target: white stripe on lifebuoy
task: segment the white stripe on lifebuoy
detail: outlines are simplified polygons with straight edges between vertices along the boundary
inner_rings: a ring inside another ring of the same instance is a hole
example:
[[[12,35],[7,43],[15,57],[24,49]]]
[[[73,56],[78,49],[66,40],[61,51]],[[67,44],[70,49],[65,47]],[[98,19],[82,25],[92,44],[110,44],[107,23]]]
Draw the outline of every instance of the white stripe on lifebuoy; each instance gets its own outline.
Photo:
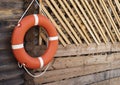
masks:
[[[20,49],[24,47],[24,45],[23,44],[19,44],[17,45],[12,45],[12,49]]]
[[[44,62],[42,58],[43,57],[38,57],[40,63],[40,67],[41,69],[44,65]]]
[[[36,13],[35,15],[34,13],[35,25],[38,25],[39,21],[39,19]]]
[[[49,37],[50,42],[51,41],[58,40],[58,36],[54,36],[56,37]]]

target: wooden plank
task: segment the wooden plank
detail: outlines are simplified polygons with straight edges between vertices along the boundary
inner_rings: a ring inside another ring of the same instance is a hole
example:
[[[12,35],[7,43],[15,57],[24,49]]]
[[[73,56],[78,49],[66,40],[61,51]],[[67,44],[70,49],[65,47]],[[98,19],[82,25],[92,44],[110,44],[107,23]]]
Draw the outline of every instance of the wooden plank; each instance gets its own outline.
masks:
[[[1,33],[6,32],[11,32],[14,28],[16,25],[18,20],[16,21],[11,21],[13,20],[9,21],[5,20],[0,20],[0,31]]]
[[[0,12],[0,20],[6,20],[4,19],[10,20],[15,19],[15,20],[19,18],[20,18],[21,14],[23,11],[24,10],[18,10],[10,9],[12,10],[8,9],[1,9]],[[14,16],[14,17],[13,18],[13,16]]]
[[[77,67],[68,68],[57,70],[47,71],[45,75],[42,76],[42,78],[35,78],[34,81],[35,82],[43,83],[48,82],[59,81],[57,80],[67,79],[79,76],[91,74],[104,71],[114,69],[120,68],[120,62],[115,63],[116,61],[120,61],[120,60],[112,59],[115,60],[108,63],[98,64],[89,65],[89,62],[88,65],[84,65]],[[106,57],[113,57],[111,56],[118,57],[120,56],[116,54],[115,54],[113,55],[109,55]],[[36,73],[34,74],[38,74],[40,73]]]
[[[67,57],[60,58],[62,57],[58,58],[55,58],[53,62],[52,63],[51,68],[47,69],[49,70],[53,70],[54,69],[55,70],[69,68],[77,67],[87,65],[93,65],[102,64],[106,64],[112,62],[116,60],[120,60],[120,58],[117,57],[119,54],[120,56],[120,53],[116,54],[115,55],[118,55],[116,56],[113,55],[115,54],[113,54],[109,55],[109,58],[107,54],[101,55],[103,54],[99,55],[95,55],[81,56]],[[37,71],[41,71],[41,69],[37,69]]]
[[[11,33],[9,32],[5,32],[3,33],[4,32],[0,33],[0,41],[10,41],[11,37]]]
[[[17,63],[9,63],[11,64],[7,63],[9,64],[7,64],[2,65],[1,63],[0,68],[0,72],[7,71],[5,70],[17,69],[18,68]]]
[[[0,85],[10,85],[8,84],[17,85],[22,85],[24,82],[23,78],[19,77],[11,79],[4,81],[6,80],[0,81]]]
[[[11,48],[11,46],[10,42],[4,42],[0,41],[0,50],[10,50]]]
[[[16,69],[14,72],[13,70],[8,72],[7,70],[7,72],[5,71],[0,73],[0,77],[1,75],[0,80],[2,80],[7,79],[5,80],[9,79],[14,78],[23,74],[23,70]]]
[[[105,80],[101,82],[93,83],[95,84],[89,84],[92,85],[120,85],[120,77],[116,77],[118,78],[112,78],[108,80]]]
[[[80,45],[82,46],[77,46],[73,44],[74,45],[68,45],[65,47],[61,45],[60,44],[56,53],[55,57],[67,56],[76,55],[91,54],[98,53],[113,52],[115,52],[120,51],[120,44],[118,43],[113,43],[115,44],[110,43],[106,44],[102,43],[100,45],[92,44],[91,43],[88,47],[86,44]],[[27,50],[31,50],[32,55],[33,54],[37,56],[39,56],[44,53],[44,52],[46,48],[46,46],[42,46],[42,49],[41,46],[34,46],[32,47],[27,48]],[[33,51],[32,50],[35,50],[35,52]]]
[[[97,73],[83,76],[78,77],[64,80],[58,81],[53,82],[44,84],[42,85],[97,85],[95,84],[99,85],[97,84],[105,81],[103,80],[108,81],[106,80],[111,80],[111,78],[116,78],[114,77],[120,78],[120,71],[119,73],[120,69],[114,69],[116,70],[111,70]],[[106,84],[104,85],[108,85],[110,84]],[[113,84],[111,85],[115,85],[117,84]],[[118,75],[113,75],[116,74]],[[108,76],[110,77],[105,77]]]
[[[3,9],[15,9],[16,10],[24,8],[23,7],[24,2],[21,0],[14,1],[12,0],[13,1],[7,0],[4,0],[0,1],[0,10]]]

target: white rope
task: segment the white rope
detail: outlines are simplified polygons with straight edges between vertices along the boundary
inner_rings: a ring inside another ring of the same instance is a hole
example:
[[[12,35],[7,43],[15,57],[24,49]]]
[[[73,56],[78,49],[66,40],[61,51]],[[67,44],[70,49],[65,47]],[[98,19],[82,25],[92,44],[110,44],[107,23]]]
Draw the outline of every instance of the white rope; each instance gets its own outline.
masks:
[[[18,61],[18,67],[21,68],[22,68],[22,63],[21,65]]]
[[[25,15],[27,13],[34,1],[34,0],[31,1],[31,2],[25,11],[22,15],[18,22],[18,26],[20,22]]]
[[[50,65],[50,63],[49,63],[43,72],[38,75],[34,75],[30,72],[29,71],[25,66],[25,64],[22,65],[26,72],[32,77],[35,77],[33,78],[39,77],[45,74]]]
[[[43,14],[43,15],[47,16],[45,12],[44,11],[43,9],[42,11],[42,5],[39,5],[41,4],[37,2],[39,1],[35,0],[36,4],[38,5],[41,10],[41,11]]]

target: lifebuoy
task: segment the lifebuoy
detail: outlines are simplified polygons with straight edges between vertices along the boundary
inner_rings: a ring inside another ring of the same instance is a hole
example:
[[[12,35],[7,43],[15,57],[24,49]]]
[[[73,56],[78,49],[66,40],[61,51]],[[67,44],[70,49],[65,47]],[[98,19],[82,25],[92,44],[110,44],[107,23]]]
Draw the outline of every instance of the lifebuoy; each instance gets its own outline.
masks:
[[[58,45],[58,35],[56,30],[53,24],[44,16],[40,14],[33,14],[35,15],[31,15],[27,16],[21,20],[21,21],[18,26],[16,26],[13,32],[12,37],[12,41],[11,39],[13,53],[16,58],[21,64],[25,64],[25,66],[31,69],[34,69],[41,68],[49,63],[52,59],[56,52]],[[29,55],[28,54],[25,50],[24,47],[24,37],[26,32],[33,26],[35,25],[38,25],[43,27],[47,32],[49,37],[48,47],[44,54],[40,57],[34,58]]]

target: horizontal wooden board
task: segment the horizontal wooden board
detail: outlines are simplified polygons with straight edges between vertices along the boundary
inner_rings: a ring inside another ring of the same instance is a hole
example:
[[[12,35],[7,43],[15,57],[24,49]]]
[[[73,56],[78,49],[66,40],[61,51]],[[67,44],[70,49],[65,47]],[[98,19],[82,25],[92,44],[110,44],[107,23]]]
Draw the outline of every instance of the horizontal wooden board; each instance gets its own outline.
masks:
[[[9,63],[7,64],[3,64],[5,65],[1,64],[0,67],[0,72],[2,72],[6,70],[17,69],[18,67],[17,63]]]
[[[0,20],[0,31],[1,33],[6,32],[11,32],[15,27],[18,21],[19,20],[14,21],[10,20],[12,21],[2,20]]]
[[[101,82],[98,82],[94,84],[89,84],[92,85],[120,85],[120,77],[116,77],[118,78],[114,78],[107,80],[105,80]]]
[[[94,60],[93,58],[93,61],[91,60],[88,59],[87,62],[86,66],[85,64],[81,65],[82,66],[68,68],[56,70],[47,71],[46,74],[45,73],[42,77],[38,78],[35,78],[34,81],[39,83],[43,83],[48,82],[56,81],[64,79],[67,79],[79,76],[91,74],[99,72],[108,70],[113,69],[120,68],[120,63],[119,54],[110,54],[112,55],[108,55],[106,59],[109,58],[111,58],[110,60],[108,59],[108,63],[105,63],[103,60],[103,62],[104,63],[100,63],[99,59],[98,62],[97,60],[98,64],[94,62]],[[40,73],[35,73],[38,74]],[[102,59],[101,61],[102,62]],[[93,62],[93,65],[92,63]]]
[[[11,45],[10,42],[0,42],[0,50],[10,50],[11,49]]]
[[[0,2],[0,10],[3,9],[14,9],[19,10],[17,9],[22,9],[23,7],[24,2],[21,0],[14,1],[12,0],[13,1],[7,0],[3,0],[1,1]]]
[[[73,45],[75,44],[71,45],[68,45],[65,47],[61,45],[59,45],[57,52],[55,56],[56,57],[66,56],[79,55],[90,54],[94,54],[95,52],[95,54],[99,53],[112,52],[120,51],[120,44],[118,43],[113,43],[115,44],[109,43],[106,44],[102,43],[99,45],[97,45],[93,43],[89,45],[83,44],[79,46]],[[46,46],[42,46],[42,49],[41,46],[32,46],[34,47],[30,47],[26,49],[32,52],[30,53],[36,55],[34,56],[39,56],[43,54],[46,48]],[[33,51],[34,50],[36,51]]]
[[[4,42],[8,41],[7,42],[11,40],[11,32],[7,32],[3,33],[4,32],[0,33],[0,38],[1,36],[0,41],[3,42],[4,40]]]
[[[98,83],[103,82],[105,80],[110,80],[108,79],[112,80],[110,79],[115,77],[119,78],[120,76],[120,69],[113,69],[115,70],[111,70],[97,73],[83,76],[69,79],[58,81],[50,83],[44,84],[42,85],[92,85],[90,84],[95,85],[97,85],[92,83],[94,83],[99,82],[96,84],[99,85]],[[108,85],[110,84],[106,84],[104,85]],[[111,85],[115,85],[117,84],[113,84]]]
[[[117,54],[112,53],[114,54],[106,54],[102,55],[104,54],[99,55],[95,55],[81,56],[67,57],[63,57],[55,58],[53,61],[51,67],[47,70],[53,70],[54,69],[55,70],[69,68],[77,67],[86,65],[90,65],[88,66],[92,65],[105,64],[113,62],[117,60],[120,60],[119,57],[120,53],[115,53]],[[37,69],[37,71],[40,71],[42,69]]]
[[[0,73],[0,80],[6,80],[4,79],[8,80],[6,79],[11,79],[21,75],[23,74],[23,70],[16,69],[15,71],[11,70],[13,71],[4,71]]]
[[[22,77],[16,77],[12,79],[4,80],[0,81],[0,85],[6,85],[10,84],[15,85],[21,85],[25,82],[24,81]]]
[[[18,20],[21,16],[23,12],[23,10],[19,10],[11,9],[1,9],[0,12],[0,20],[6,20],[4,19],[11,20],[15,20],[13,19],[17,20],[16,19]],[[13,16],[14,16],[14,17],[13,18]]]

